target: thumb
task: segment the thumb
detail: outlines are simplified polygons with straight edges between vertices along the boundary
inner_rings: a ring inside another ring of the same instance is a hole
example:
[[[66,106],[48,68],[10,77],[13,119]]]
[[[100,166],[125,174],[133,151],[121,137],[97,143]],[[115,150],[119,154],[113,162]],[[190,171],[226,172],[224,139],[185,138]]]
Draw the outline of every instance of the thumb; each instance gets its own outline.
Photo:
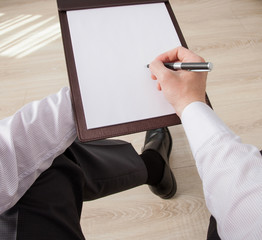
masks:
[[[152,79],[154,79],[155,80],[160,78],[164,71],[168,70],[167,69],[161,61],[156,59],[157,60],[152,61],[149,66],[150,70],[152,74]]]

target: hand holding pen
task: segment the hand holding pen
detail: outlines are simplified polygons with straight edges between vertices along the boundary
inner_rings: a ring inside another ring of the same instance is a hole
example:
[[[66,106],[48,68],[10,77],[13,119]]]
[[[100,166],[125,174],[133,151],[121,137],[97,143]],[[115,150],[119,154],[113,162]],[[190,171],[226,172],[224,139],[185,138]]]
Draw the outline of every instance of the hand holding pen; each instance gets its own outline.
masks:
[[[152,79],[158,81],[158,89],[163,91],[164,94],[167,99],[174,108],[176,112],[180,117],[185,107],[191,103],[197,101],[205,102],[205,95],[207,74],[207,70],[210,71],[213,66],[206,64],[204,59],[187,49],[183,47],[179,47],[158,56],[152,63],[148,64],[152,74]],[[204,62],[209,69],[193,69],[194,70],[198,70],[198,72],[192,71],[192,69],[185,69],[190,71],[174,71],[174,64],[174,63],[178,62],[182,63],[179,69],[182,69],[184,63],[200,63],[201,67],[203,67]],[[171,67],[164,63],[173,63]],[[170,67],[173,68],[173,70],[170,70]]]
[[[164,63],[164,66],[172,70],[186,70],[196,72],[203,72],[207,71],[208,72],[212,70],[213,68],[213,64],[210,62],[171,62],[169,63]],[[149,69],[149,64],[147,66]]]

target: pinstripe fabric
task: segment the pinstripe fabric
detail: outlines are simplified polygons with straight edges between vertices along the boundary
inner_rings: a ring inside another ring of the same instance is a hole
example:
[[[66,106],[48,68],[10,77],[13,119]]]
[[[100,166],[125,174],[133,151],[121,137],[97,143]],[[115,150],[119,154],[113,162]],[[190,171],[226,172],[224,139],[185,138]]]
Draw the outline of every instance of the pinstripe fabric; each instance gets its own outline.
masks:
[[[70,92],[68,88],[65,88],[56,94],[48,96],[42,100],[33,102],[28,104],[18,111],[12,116],[6,119],[0,120],[0,214],[12,207],[34,182],[38,176],[50,166],[55,157],[64,152],[66,148],[72,144],[76,137],[76,132],[71,105]]]
[[[199,174],[203,182],[203,187],[206,203],[209,210],[216,220],[218,233],[222,240],[261,240],[262,232],[262,158],[259,150],[254,146],[242,143],[240,138],[233,133],[217,116],[205,103],[195,102],[186,107],[182,115],[182,122],[192,150],[193,155],[195,159]]]

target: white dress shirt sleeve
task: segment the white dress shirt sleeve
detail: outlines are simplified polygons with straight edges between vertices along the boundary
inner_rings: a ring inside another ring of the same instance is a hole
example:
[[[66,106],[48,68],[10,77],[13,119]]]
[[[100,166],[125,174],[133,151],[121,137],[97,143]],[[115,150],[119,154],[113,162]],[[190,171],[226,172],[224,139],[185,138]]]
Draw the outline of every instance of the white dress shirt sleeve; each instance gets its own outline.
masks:
[[[260,152],[256,147],[242,143],[239,137],[234,134],[217,116],[205,103],[195,102],[187,106],[183,112],[181,119],[195,159],[199,174],[202,180],[205,199],[208,209],[215,218],[217,222],[218,230],[221,239],[239,240],[246,239],[261,239],[262,235],[262,158]]]
[[[30,103],[25,106],[12,116],[6,119],[0,120],[0,214],[13,206],[23,195],[34,182],[41,173],[49,167],[57,156],[64,152],[67,147],[70,146],[76,137],[76,133],[75,124],[72,111],[70,93],[69,88],[63,88],[61,91],[42,100]]]

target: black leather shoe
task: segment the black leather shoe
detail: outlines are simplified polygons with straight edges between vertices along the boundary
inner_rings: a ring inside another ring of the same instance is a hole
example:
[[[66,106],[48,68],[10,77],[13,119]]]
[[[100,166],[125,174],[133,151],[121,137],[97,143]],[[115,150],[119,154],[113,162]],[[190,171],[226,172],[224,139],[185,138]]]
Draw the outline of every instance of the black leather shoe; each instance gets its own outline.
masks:
[[[145,143],[143,148],[142,150],[143,152],[147,150],[152,150],[156,151],[161,155],[165,162],[165,165],[162,179],[161,180],[157,185],[149,185],[150,190],[155,194],[164,199],[168,199],[174,196],[175,192],[176,194],[177,186],[176,181],[171,169],[169,165],[169,157],[171,152],[172,146],[172,139],[169,131],[168,128],[161,128],[159,129],[147,131],[145,139]]]

